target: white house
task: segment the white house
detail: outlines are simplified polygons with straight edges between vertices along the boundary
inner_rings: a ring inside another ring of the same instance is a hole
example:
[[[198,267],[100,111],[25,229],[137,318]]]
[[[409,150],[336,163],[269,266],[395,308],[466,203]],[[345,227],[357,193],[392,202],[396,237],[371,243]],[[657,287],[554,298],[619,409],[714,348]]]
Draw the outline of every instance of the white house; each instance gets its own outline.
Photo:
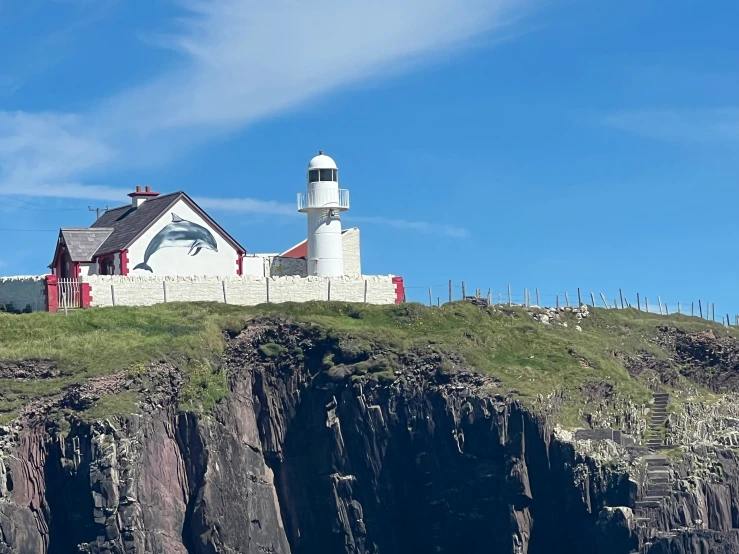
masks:
[[[139,186],[130,194],[131,204],[108,210],[90,228],[61,228],[53,260],[50,266],[54,275],[61,278],[75,278],[85,275],[227,276],[241,275],[246,250],[197,205],[188,195],[181,191],[165,195],[154,192],[147,186],[144,190]]]

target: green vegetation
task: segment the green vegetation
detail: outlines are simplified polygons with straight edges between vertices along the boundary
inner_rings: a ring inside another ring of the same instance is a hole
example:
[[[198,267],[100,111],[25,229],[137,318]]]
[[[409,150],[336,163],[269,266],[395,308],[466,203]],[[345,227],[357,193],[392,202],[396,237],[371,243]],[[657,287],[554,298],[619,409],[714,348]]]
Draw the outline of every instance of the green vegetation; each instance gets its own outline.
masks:
[[[265,359],[273,359],[277,358],[287,350],[281,345],[274,343],[266,343],[259,347],[260,352]]]
[[[277,315],[294,319],[297,323],[323,327],[330,336],[350,336],[344,354],[360,366],[354,375],[363,373],[382,382],[391,381],[401,365],[398,356],[414,346],[458,353],[473,367],[500,380],[500,393],[512,392],[525,400],[563,390],[569,403],[563,419],[570,423],[582,404],[581,385],[589,381],[610,383],[616,392],[640,404],[652,398],[647,388],[629,375],[613,352],[618,352],[633,356],[644,350],[663,360],[667,355],[654,342],[659,325],[673,324],[688,332],[712,328],[718,333],[739,336],[735,330],[687,316],[661,316],[633,310],[593,310],[580,324],[582,331],[575,330],[576,320],[571,313],[568,327],[538,323],[520,308],[482,309],[461,301],[433,309],[416,304],[381,306],[340,303],[313,302],[298,304],[264,305],[248,308],[211,303],[167,303],[148,308],[122,307],[77,311],[68,315],[41,313],[17,315],[0,313],[0,360],[46,359],[58,362],[60,376],[47,379],[0,379],[0,418],[8,419],[30,399],[51,395],[91,377],[126,370],[140,376],[146,373],[146,364],[159,360],[172,361],[185,369],[188,380],[180,395],[180,404],[188,409],[209,410],[226,392],[226,379],[215,363],[224,346],[223,330],[237,331],[256,315]],[[88,411],[88,415],[132,412],[136,399],[127,392],[103,400]],[[270,342],[259,347],[263,359],[276,359],[287,352],[283,345]],[[323,360],[326,371],[338,363],[332,355]],[[443,373],[450,372],[453,366],[445,360],[438,369]],[[371,353],[379,348],[386,353],[382,358],[369,359]]]

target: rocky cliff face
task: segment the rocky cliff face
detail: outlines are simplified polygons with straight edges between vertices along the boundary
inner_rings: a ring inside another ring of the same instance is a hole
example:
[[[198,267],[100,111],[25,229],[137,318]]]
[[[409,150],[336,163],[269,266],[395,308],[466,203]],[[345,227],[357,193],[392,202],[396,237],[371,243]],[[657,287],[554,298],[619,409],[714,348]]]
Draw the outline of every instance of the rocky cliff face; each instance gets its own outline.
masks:
[[[559,397],[541,398],[534,410],[498,394],[495,380],[475,373],[456,357],[429,347],[403,355],[394,366],[382,363],[395,354],[353,343],[351,337],[330,338],[316,329],[270,320],[258,320],[230,340],[222,363],[228,374],[230,395],[208,416],[176,411],[175,403],[180,377],[176,368],[153,364],[156,386],[146,392],[140,415],[86,423],[75,419],[63,433],[50,415],[66,405],[84,406],[95,395],[136,386],[122,377],[73,389],[43,406],[29,406],[2,438],[6,453],[0,471],[0,554],[54,554],[84,552],[100,554],[313,553],[359,554],[444,553],[578,554],[739,552],[735,528],[739,526],[739,471],[733,450],[708,443],[696,446],[682,461],[671,466],[673,489],[669,497],[638,521],[632,511],[643,489],[643,452],[626,450],[612,442],[575,441],[569,433],[553,429],[548,415],[558,407]],[[689,421],[675,417],[671,428],[677,436],[696,434]],[[725,410],[717,410],[714,426],[726,425]],[[367,373],[368,357],[384,372]]]

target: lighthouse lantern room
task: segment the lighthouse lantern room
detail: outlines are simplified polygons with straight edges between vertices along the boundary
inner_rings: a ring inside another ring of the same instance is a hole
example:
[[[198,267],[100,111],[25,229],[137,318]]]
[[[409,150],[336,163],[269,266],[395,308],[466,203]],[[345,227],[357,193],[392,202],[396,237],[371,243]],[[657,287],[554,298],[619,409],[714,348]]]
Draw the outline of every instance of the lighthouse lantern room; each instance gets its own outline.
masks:
[[[320,151],[309,163],[307,173],[307,187],[305,192],[298,193],[298,211],[308,214],[307,242],[307,275],[331,277],[344,275],[342,236],[340,213],[349,209],[349,190],[339,188],[337,166],[332,158]]]

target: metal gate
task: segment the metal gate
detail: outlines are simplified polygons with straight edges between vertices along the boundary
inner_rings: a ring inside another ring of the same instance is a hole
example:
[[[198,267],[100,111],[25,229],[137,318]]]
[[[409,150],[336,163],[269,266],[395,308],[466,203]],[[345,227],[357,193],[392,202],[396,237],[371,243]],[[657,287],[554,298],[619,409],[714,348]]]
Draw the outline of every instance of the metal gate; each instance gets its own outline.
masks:
[[[66,309],[81,308],[81,299],[80,284],[77,279],[58,279],[58,309]]]

